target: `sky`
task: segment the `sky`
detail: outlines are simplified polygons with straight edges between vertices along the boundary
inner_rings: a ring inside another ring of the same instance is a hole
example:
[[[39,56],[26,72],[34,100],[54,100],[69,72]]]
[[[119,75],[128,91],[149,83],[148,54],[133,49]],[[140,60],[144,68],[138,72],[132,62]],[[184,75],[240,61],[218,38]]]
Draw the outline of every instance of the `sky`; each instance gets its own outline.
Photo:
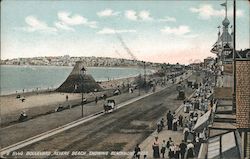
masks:
[[[100,1],[96,0],[92,1],[84,0],[23,0],[19,1],[15,0],[3,0],[1,3],[1,59],[8,59],[22,57],[53,56],[61,56],[65,55],[76,56],[90,56],[124,58],[130,59],[132,58],[126,50],[119,39],[120,37],[135,57],[139,60],[143,60],[152,62],[181,63],[185,64],[201,60],[209,56],[215,56],[209,51],[217,39],[218,28],[225,16],[225,7],[221,6],[225,1],[213,0],[209,1],[199,0],[176,0],[154,1],[146,0],[130,1],[122,0],[118,1],[104,0]],[[237,49],[242,49],[249,48],[250,3],[246,0],[237,0],[237,18],[236,37]],[[233,21],[232,16],[232,0],[228,0],[228,15],[231,25]]]

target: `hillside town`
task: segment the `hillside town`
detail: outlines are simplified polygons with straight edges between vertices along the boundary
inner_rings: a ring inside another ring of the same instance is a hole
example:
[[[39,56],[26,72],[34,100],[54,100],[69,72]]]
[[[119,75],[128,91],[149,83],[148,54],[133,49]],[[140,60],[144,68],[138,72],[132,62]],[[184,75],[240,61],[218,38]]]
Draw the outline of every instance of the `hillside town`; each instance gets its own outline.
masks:
[[[124,67],[137,66],[141,66],[144,64],[143,61],[132,60],[128,59],[119,58],[101,57],[93,57],[95,56],[87,57],[75,57],[67,55],[63,55],[65,56],[48,56],[42,57],[22,58],[17,58],[11,59],[1,60],[0,64],[3,65],[35,65],[54,66],[74,66],[76,61],[83,61],[85,66],[88,67]],[[160,65],[160,63],[158,63],[146,62],[147,65],[152,67],[156,67]]]

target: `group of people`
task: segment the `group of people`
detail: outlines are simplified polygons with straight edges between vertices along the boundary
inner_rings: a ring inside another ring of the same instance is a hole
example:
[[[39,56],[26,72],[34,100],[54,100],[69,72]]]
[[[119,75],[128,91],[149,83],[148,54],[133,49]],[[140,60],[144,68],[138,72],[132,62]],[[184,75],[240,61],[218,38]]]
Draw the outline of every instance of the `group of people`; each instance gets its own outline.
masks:
[[[178,125],[182,127],[183,127],[183,116],[181,115],[180,114],[177,119],[177,115],[176,117],[175,112],[172,114],[170,110],[167,114],[167,122],[168,130],[170,130],[177,131],[178,129]]]
[[[208,111],[209,106],[209,102],[210,102],[208,98],[212,92],[211,88],[205,83],[204,85],[200,85],[200,88],[196,90],[196,94],[190,100],[184,101],[184,112],[189,114],[184,116],[180,115],[177,116],[174,112],[169,111],[166,116],[167,120],[165,124],[165,118],[161,118],[157,123],[157,132],[159,133],[166,126],[168,130],[177,131],[181,129],[183,132],[183,139],[181,143],[175,143],[170,137],[168,141],[164,140],[160,141],[156,136],[152,145],[153,153],[153,158],[162,158],[179,159],[194,158],[197,154],[195,156],[196,150],[195,152],[195,147],[197,147],[197,143],[201,142],[206,141],[206,128],[204,128],[202,132],[197,132],[193,129],[195,125],[198,120],[199,116],[201,116]],[[187,106],[185,111],[186,104]]]
[[[183,139],[182,142],[180,144],[174,143],[174,142],[170,136],[169,140],[166,142],[164,139],[160,145],[158,138],[159,137],[155,137],[154,142],[152,146],[153,152],[153,158],[163,158],[178,159],[190,158],[194,157],[194,147],[193,143],[189,141],[187,144]]]
[[[194,146],[193,142],[196,142],[195,137],[195,132],[191,130],[197,120],[196,120],[198,117],[198,113],[196,112],[191,113],[187,116],[183,117],[182,115],[176,116],[175,112],[173,112],[173,114],[170,110],[167,114],[167,126],[168,130],[178,131],[178,126],[182,128],[183,128],[183,130],[184,138],[180,144],[174,143],[172,139],[170,138],[166,143],[166,140],[163,140],[161,145],[160,142],[159,144],[158,137],[156,137],[152,146],[153,152],[153,157],[156,158],[168,158],[177,159],[190,158],[194,157]],[[157,122],[157,129],[158,133],[162,130],[165,125],[164,124],[164,118],[161,119],[161,120]]]
[[[170,110],[167,114],[167,124],[168,130],[178,131],[176,130],[178,130],[177,126],[178,128],[178,125],[182,127],[183,127],[183,116],[181,115],[178,116],[178,119],[175,115],[175,113],[172,114]],[[157,122],[157,131],[158,133],[163,129],[165,125],[164,122],[165,124],[164,118],[161,118],[161,120]]]

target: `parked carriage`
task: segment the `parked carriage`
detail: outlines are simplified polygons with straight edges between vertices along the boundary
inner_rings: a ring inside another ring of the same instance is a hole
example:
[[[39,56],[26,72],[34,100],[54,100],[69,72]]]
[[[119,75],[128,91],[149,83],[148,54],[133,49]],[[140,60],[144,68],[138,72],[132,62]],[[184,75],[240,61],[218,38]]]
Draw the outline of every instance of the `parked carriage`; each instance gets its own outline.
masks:
[[[105,113],[107,113],[111,111],[111,112],[114,111],[115,107],[115,100],[111,99],[110,99],[106,101],[104,105],[104,109]]]

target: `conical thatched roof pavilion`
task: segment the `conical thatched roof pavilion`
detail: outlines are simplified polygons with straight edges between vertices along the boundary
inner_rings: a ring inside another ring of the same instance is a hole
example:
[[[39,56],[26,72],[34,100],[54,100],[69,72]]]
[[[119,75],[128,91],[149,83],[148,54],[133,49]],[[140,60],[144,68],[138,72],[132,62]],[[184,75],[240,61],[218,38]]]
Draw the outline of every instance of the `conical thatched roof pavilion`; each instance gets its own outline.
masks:
[[[86,75],[86,70],[83,64],[83,62],[79,61],[77,61],[71,73],[70,74],[60,87],[55,90],[59,92],[74,93],[78,93],[83,92],[85,93],[97,91],[101,91],[102,89],[96,82],[92,76],[87,74]]]

